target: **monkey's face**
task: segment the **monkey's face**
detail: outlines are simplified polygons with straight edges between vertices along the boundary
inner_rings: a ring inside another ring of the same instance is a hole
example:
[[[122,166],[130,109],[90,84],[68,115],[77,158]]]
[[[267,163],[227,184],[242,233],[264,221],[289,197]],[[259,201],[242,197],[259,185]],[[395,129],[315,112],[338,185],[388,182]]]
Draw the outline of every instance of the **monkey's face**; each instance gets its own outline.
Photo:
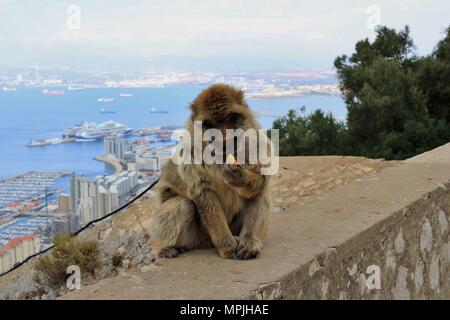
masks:
[[[212,142],[216,142],[215,150],[218,150],[217,144],[221,144],[219,148],[223,150],[223,156],[226,157],[226,146],[231,144],[232,141],[236,139],[235,131],[239,129],[246,131],[254,126],[254,121],[246,103],[243,97],[243,92],[227,85],[219,84],[210,87],[202,92],[191,105],[192,114],[190,120],[190,125],[191,130],[202,130],[203,148]],[[233,143],[234,147],[234,151],[228,150],[236,154],[236,148],[237,144]],[[201,129],[198,127],[201,122]]]
[[[199,116],[197,120],[202,122],[202,128],[204,132],[210,129],[216,129],[220,131],[222,137],[225,141],[229,139],[229,135],[231,131],[226,129],[236,130],[239,129],[244,129],[245,118],[242,114],[235,112],[231,112],[223,118],[218,119],[213,117],[204,116]]]
[[[210,129],[215,128],[225,133],[227,129],[233,129],[242,128],[245,119],[248,112],[248,107],[244,100],[244,93],[236,88],[222,84],[217,84],[208,88],[201,92],[191,105],[192,115],[190,120],[197,121],[202,121],[204,129]]]

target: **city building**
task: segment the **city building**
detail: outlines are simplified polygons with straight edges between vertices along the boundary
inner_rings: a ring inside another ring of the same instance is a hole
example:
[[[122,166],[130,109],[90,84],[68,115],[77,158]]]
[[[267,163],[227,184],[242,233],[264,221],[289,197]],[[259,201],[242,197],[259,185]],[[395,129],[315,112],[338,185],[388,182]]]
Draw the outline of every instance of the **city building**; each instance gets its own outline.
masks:
[[[58,196],[58,209],[59,211],[68,212],[71,210],[71,196],[67,194],[62,194]]]
[[[165,163],[171,159],[172,153],[171,148],[163,148],[159,149],[154,149],[148,150],[142,153],[136,153],[136,160],[133,168],[136,172],[140,172],[156,174],[160,173],[161,170]]]
[[[119,139],[116,137],[111,136],[109,137],[105,137],[104,140],[104,154],[107,156],[114,157],[119,161],[123,159],[123,155],[128,152],[131,152],[133,149],[133,145],[134,145],[138,142],[124,139]]]
[[[114,137],[105,137],[104,140],[104,154],[107,156],[115,155],[115,142],[116,138]]]
[[[8,271],[13,268],[16,264],[21,263],[29,257],[40,252],[40,238],[38,234],[31,234],[21,237],[17,237],[12,239],[6,244],[0,247],[0,274],[4,273]]]
[[[85,225],[91,221],[98,219],[110,213],[118,208],[126,201],[128,196],[134,191],[138,184],[138,177],[136,172],[125,171],[117,175],[105,176],[98,176],[94,179],[88,179],[84,177],[73,177],[71,185],[74,189],[70,191],[74,200],[75,213],[79,216],[81,225]]]
[[[132,151],[132,143],[124,139],[119,139],[121,140],[116,140],[115,145],[115,155],[116,159],[120,160],[124,159],[123,158],[124,153],[131,151]]]
[[[59,213],[61,214],[57,214],[53,215],[53,229],[54,235],[70,234],[70,235],[75,233],[80,227],[79,215],[72,213]]]
[[[86,182],[87,180],[85,177],[81,176],[77,176],[73,175],[71,180],[70,183],[70,190],[71,204],[71,208],[74,212],[78,212],[78,207],[80,200],[82,189],[82,184]]]
[[[80,223],[82,226],[93,220],[98,218],[98,212],[96,203],[97,193],[97,186],[95,181],[91,180],[86,177],[82,176],[73,176],[71,180],[71,188],[70,188],[72,207],[71,205],[72,211],[79,215]]]

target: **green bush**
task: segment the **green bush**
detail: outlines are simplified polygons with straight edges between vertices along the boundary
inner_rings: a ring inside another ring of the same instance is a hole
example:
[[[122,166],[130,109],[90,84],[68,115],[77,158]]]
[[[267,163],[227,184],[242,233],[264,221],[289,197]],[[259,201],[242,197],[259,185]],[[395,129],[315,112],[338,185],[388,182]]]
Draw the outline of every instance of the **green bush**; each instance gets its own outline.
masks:
[[[75,238],[65,235],[55,236],[54,242],[55,246],[51,252],[39,258],[35,266],[34,280],[41,286],[55,289],[59,288],[65,284],[68,276],[66,273],[68,266],[74,265],[79,266],[82,276],[95,277],[97,271],[101,266],[101,261],[99,251],[97,247],[97,243],[93,241],[82,242]]]
[[[324,114],[320,109],[309,115],[305,115],[305,109],[302,107],[300,111],[290,110],[286,116],[279,119],[274,122],[274,129],[279,129],[280,143],[280,155],[284,156],[303,155],[323,155],[338,154],[343,149],[345,137],[345,126],[334,118],[331,114]]]

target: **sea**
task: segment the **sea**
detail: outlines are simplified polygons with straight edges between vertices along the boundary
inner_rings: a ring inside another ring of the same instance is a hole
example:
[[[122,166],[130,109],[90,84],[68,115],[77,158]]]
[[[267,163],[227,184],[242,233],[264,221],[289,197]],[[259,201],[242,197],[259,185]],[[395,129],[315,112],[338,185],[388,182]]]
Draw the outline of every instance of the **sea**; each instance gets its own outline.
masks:
[[[15,91],[5,92],[0,90],[0,180],[30,171],[63,172],[73,172],[78,175],[93,176],[112,173],[114,170],[111,166],[93,159],[104,152],[102,141],[92,142],[74,142],[30,148],[25,145],[31,140],[61,137],[64,129],[85,121],[102,122],[108,120],[113,120],[124,124],[132,128],[150,127],[160,125],[184,125],[189,115],[188,105],[204,87],[200,86],[176,86],[160,88],[91,88],[74,91],[65,90],[65,95],[46,95],[41,92],[46,88],[32,87],[20,87]],[[264,128],[271,128],[275,119],[286,114],[289,109],[298,109],[304,105],[307,114],[319,108],[327,112],[332,112],[338,119],[346,116],[345,104],[339,95],[310,95],[301,97],[265,99],[247,99],[250,108],[257,112],[260,122]],[[96,100],[102,97],[115,98],[113,103],[100,103]],[[151,108],[168,111],[168,113],[150,113]],[[100,113],[101,108],[117,112],[115,113]],[[121,97],[120,93],[132,94],[132,97]],[[67,180],[59,183],[67,190]]]

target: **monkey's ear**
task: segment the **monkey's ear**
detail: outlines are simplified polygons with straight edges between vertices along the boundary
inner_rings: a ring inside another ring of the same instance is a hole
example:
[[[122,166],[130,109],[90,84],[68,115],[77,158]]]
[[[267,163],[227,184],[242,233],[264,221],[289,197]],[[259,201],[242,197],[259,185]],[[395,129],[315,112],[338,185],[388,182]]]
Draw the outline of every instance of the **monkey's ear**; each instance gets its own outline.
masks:
[[[198,115],[199,112],[198,107],[198,102],[197,104],[195,100],[194,102],[193,102],[189,105],[189,109],[190,109],[192,113],[191,116],[192,120],[194,120],[195,116]]]
[[[238,91],[237,89],[237,93],[239,97],[240,104],[244,105],[248,107],[246,103],[245,102],[245,95],[244,91],[243,91],[239,89]]]

